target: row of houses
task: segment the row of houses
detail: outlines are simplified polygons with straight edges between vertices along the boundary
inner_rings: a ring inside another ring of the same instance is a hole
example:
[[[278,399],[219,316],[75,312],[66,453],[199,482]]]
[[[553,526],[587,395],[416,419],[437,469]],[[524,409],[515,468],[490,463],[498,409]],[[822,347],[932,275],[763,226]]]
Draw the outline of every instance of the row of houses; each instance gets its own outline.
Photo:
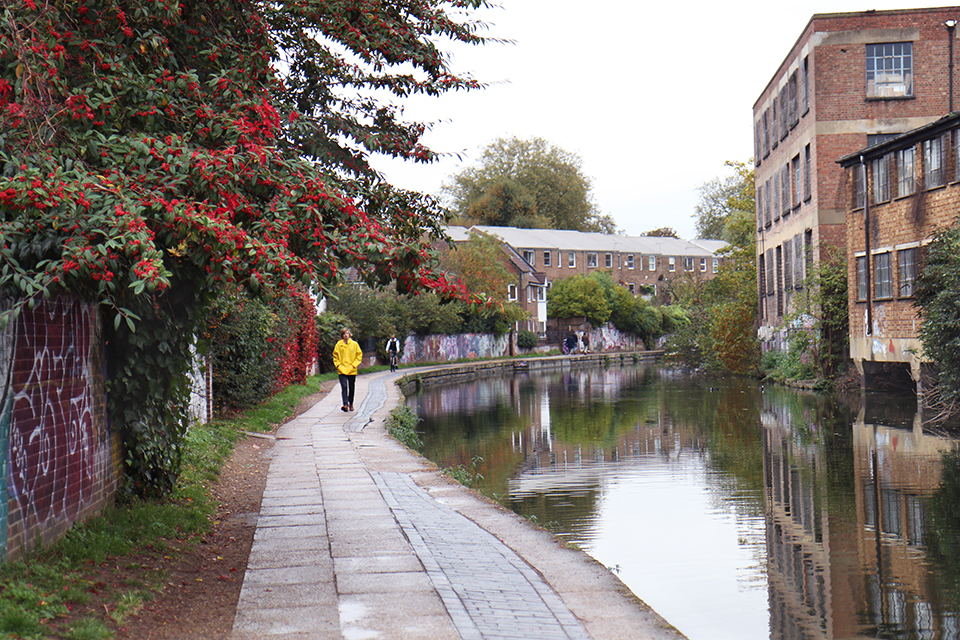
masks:
[[[721,260],[717,253],[727,243],[715,240],[698,240],[690,241],[669,237],[631,236],[548,229],[529,229],[477,225],[469,228],[452,226],[445,230],[455,244],[469,241],[471,233],[489,234],[501,240],[505,256],[505,264],[515,280],[508,286],[508,299],[517,303],[531,315],[523,327],[544,336],[547,326],[546,293],[554,281],[577,275],[585,275],[598,270],[610,273],[615,282],[637,295],[669,303],[671,286],[682,278],[709,280],[718,272]]]
[[[914,283],[922,261],[922,249],[937,230],[958,220],[958,116],[954,112],[956,28],[960,7],[813,15],[753,107],[760,337],[766,349],[783,348],[796,323],[789,322],[795,312],[794,297],[810,269],[836,252],[845,255],[848,267],[851,357],[867,387],[872,374],[882,367],[905,368],[916,383],[920,383],[921,359],[918,333],[920,322],[914,302]]]

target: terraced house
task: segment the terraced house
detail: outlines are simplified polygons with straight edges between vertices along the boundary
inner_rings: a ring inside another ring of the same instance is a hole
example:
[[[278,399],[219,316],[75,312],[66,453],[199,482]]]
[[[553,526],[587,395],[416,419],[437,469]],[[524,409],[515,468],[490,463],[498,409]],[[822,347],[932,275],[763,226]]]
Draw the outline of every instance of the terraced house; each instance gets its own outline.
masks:
[[[756,213],[760,337],[766,348],[784,348],[791,327],[803,326],[803,316],[792,322],[796,296],[812,266],[827,258],[831,251],[845,252],[847,239],[847,196],[844,170],[836,163],[840,158],[931,123],[953,110],[953,51],[960,6],[928,9],[817,14],[810,19],[754,105]]]
[[[683,279],[704,280],[715,277],[722,259],[714,253],[726,246],[725,242],[713,240],[686,241],[678,238],[615,235],[551,229],[524,229],[512,227],[474,226],[468,230],[461,227],[450,227],[448,232],[452,239],[467,239],[469,230],[494,235],[503,242],[509,257],[508,267],[516,276],[516,282],[509,287],[508,298],[521,304],[532,316],[526,328],[543,335],[546,329],[546,292],[555,280],[599,270],[609,272],[614,280],[635,294],[657,299],[662,302],[671,302],[671,288]]]

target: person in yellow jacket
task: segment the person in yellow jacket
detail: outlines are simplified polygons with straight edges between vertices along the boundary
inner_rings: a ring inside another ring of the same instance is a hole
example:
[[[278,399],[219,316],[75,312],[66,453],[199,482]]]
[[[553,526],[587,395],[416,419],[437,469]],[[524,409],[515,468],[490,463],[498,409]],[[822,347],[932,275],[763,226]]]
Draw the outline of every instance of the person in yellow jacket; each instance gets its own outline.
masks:
[[[353,411],[356,375],[363,358],[362,350],[357,342],[351,339],[351,332],[344,328],[341,332],[341,339],[335,346],[333,353],[333,363],[338,372],[342,398],[342,412]]]

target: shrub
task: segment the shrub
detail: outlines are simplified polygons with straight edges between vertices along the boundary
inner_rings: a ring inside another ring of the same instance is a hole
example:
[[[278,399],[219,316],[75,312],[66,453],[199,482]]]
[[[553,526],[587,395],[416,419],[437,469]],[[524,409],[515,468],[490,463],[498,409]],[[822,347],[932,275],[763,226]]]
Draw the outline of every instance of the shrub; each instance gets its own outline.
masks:
[[[525,329],[521,329],[518,331],[517,342],[518,346],[523,349],[532,349],[538,346],[539,342],[539,339],[536,333]]]
[[[423,447],[423,443],[416,430],[416,426],[419,421],[419,417],[408,407],[402,406],[393,410],[389,415],[386,421],[388,433],[397,440],[412,450],[420,452]]]

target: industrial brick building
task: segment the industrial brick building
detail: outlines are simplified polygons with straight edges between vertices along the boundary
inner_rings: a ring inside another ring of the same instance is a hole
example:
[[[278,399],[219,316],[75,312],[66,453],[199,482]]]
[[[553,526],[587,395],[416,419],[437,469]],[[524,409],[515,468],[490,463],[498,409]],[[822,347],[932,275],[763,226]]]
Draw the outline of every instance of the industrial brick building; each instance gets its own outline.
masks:
[[[847,229],[844,172],[836,160],[887,139],[934,122],[953,109],[952,53],[960,7],[813,15],[754,105],[757,252],[760,334],[765,349],[784,347],[789,327],[803,326],[802,316],[793,323],[794,300],[812,266],[826,258],[831,250],[845,251]]]
[[[841,158],[840,163],[846,173],[848,291],[850,326],[850,354],[860,373],[864,386],[871,386],[871,376],[885,365],[896,363],[908,369],[913,381],[920,383],[922,351],[918,335],[921,321],[914,303],[915,282],[922,263],[923,249],[938,230],[956,223],[960,205],[960,156],[957,146],[960,141],[960,114],[951,114],[928,125]]]

